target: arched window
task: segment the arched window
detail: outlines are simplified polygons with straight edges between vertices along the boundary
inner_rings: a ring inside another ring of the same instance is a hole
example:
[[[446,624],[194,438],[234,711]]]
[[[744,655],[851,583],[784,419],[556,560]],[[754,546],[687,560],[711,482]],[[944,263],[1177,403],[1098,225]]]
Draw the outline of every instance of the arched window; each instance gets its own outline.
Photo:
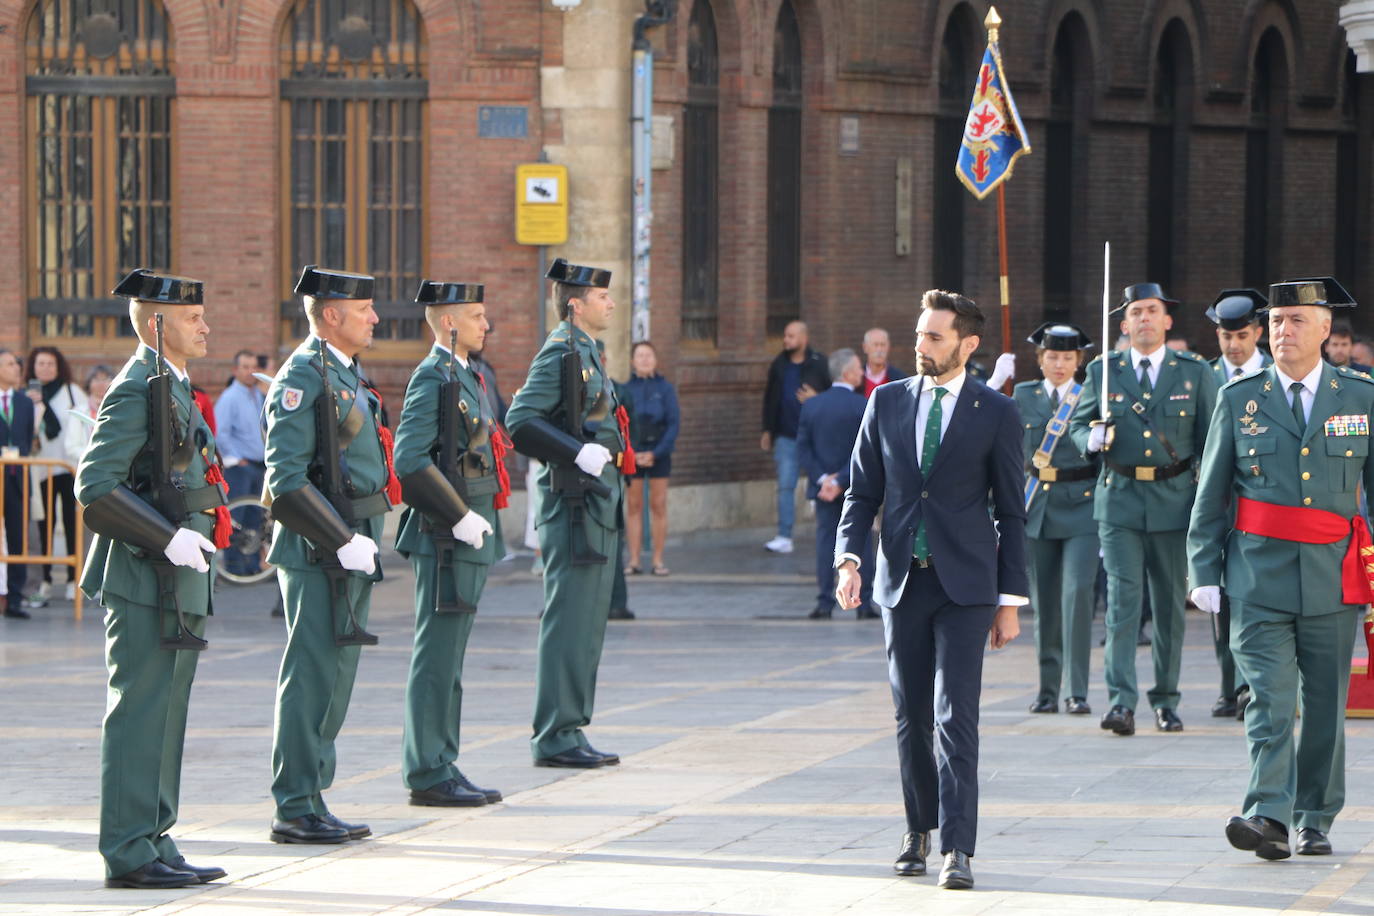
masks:
[[[968,29],[963,21],[967,7],[961,7],[948,21],[941,46],[938,68],[938,109],[933,134],[932,167],[934,225],[932,235],[932,285],[937,288],[956,291],[965,290],[965,211],[968,193],[955,175],[954,166],[961,143],[977,65]]]
[[[27,292],[30,343],[59,343],[69,350],[103,353],[99,339],[130,334],[126,302],[107,295],[122,275],[134,267],[173,268],[171,132],[174,91],[172,35],[160,0],[41,0],[28,20],[26,34],[27,154]]]
[[[767,324],[768,336],[781,336],[787,324],[800,317],[802,124],[803,63],[800,31],[795,11],[790,0],[782,0],[774,32],[773,65],[773,95],[768,124]]]
[[[1086,26],[1080,15],[1072,14],[1064,19],[1057,32],[1052,56],[1051,79],[1051,102],[1045,137],[1046,173],[1044,189],[1043,295],[1045,320],[1069,320],[1076,286],[1083,285],[1073,266],[1086,204],[1081,191],[1086,185],[1088,126],[1092,83],[1090,55]]]
[[[683,176],[682,281],[681,329],[683,339],[715,343],[717,334],[718,298],[718,131],[719,59],[714,17],[708,0],[696,0],[688,23],[688,95],[683,122],[684,159]]]
[[[1191,121],[1193,85],[1193,68],[1191,47],[1186,29],[1181,21],[1173,20],[1164,28],[1157,53],[1152,123],[1149,134],[1147,229],[1147,269],[1149,279],[1173,290],[1181,279],[1175,268],[1184,249],[1178,215],[1186,210],[1189,125]]]
[[[304,336],[305,323],[291,290],[302,265],[313,264],[375,275],[375,302],[382,319],[374,332],[378,340],[419,339],[421,320],[387,318],[388,307],[410,303],[425,268],[427,239],[424,232],[425,162],[423,144],[427,91],[425,38],[421,18],[412,0],[296,0],[280,38],[281,59],[283,220],[286,231],[281,272],[288,337]]]
[[[1271,273],[1278,267],[1281,238],[1283,175],[1283,140],[1286,121],[1288,88],[1286,53],[1282,38],[1276,29],[1270,28],[1261,37],[1255,56],[1251,85],[1250,123],[1246,135],[1243,277],[1246,285],[1264,289],[1276,279]]]

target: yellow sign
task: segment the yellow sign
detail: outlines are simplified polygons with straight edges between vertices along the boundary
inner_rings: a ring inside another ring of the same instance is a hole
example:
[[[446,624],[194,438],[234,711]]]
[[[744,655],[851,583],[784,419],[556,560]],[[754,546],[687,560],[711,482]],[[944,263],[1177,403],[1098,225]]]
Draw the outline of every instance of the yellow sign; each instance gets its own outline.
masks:
[[[568,240],[568,174],[566,166],[544,163],[517,165],[516,178],[516,243],[527,245],[561,245]]]

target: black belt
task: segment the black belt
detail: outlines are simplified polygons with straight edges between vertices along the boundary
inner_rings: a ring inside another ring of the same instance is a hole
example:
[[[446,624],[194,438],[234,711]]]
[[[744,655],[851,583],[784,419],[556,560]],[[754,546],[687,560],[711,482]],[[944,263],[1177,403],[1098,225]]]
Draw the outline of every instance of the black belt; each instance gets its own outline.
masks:
[[[1039,480],[1047,482],[1065,482],[1085,480],[1095,477],[1098,473],[1097,468],[1091,465],[1085,465],[1080,467],[1070,468],[1059,468],[1051,466],[1041,468],[1027,467],[1026,472]]]
[[[1167,465],[1155,466],[1134,466],[1120,465],[1110,460],[1106,462],[1110,470],[1131,479],[1148,482],[1164,480],[1178,476],[1191,469],[1191,459],[1184,459]]]
[[[391,507],[384,492],[380,492],[367,496],[350,500],[354,519],[360,520],[387,513]]]

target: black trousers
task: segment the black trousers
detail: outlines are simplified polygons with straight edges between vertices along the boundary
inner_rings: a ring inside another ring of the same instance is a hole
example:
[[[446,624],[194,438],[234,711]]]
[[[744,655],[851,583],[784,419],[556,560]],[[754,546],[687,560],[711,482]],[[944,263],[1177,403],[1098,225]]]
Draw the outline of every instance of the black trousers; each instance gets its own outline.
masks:
[[[961,606],[949,600],[934,569],[913,566],[898,606],[882,609],[891,688],[896,709],[898,756],[908,831],[921,833],[938,827],[941,854],[956,850],[974,856],[977,828],[979,734],[978,729],[983,653],[995,611],[995,606]]]
[[[6,553],[17,554],[24,552],[22,540],[26,493],[18,467],[4,469],[4,521],[6,541]],[[22,591],[26,583],[27,565],[18,563],[8,563],[7,568],[7,587],[10,601],[17,604],[22,597]]]
[[[74,475],[66,472],[49,476],[44,482],[42,498],[45,513],[50,500],[55,512],[60,510],[62,525],[68,553],[75,553],[75,518],[76,504],[74,494]],[[49,552],[47,520],[38,523],[38,536],[40,552],[45,554]],[[42,567],[43,581],[52,582],[51,565],[45,563]],[[74,578],[74,567],[67,566],[67,582],[72,582]],[[56,531],[55,521],[52,530]]]

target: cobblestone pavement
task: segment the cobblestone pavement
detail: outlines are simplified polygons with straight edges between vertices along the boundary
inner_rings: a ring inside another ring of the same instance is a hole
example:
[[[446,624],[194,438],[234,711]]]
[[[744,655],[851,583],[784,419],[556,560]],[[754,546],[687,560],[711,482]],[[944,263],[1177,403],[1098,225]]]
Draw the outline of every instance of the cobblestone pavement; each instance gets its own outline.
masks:
[[[984,687],[981,826],[973,892],[939,891],[933,878],[898,879],[890,869],[903,830],[881,627],[874,621],[803,619],[812,604],[810,542],[800,537],[795,555],[777,558],[760,549],[768,531],[697,534],[670,546],[670,578],[632,577],[630,603],[640,619],[610,624],[591,739],[623,755],[624,765],[587,773],[531,767],[528,743],[540,588],[524,557],[499,564],[472,635],[466,668],[462,767],[476,782],[503,790],[505,803],[480,809],[410,808],[399,776],[402,704],[412,629],[411,574],[395,555],[374,599],[373,629],[383,642],[365,650],[329,802],[340,817],[371,823],[375,837],[340,847],[283,847],[268,842],[271,707],[284,628],[270,616],[271,586],[223,589],[193,693],[177,839],[190,861],[225,866],[230,881],[167,893],[105,889],[95,847],[100,719],[105,701],[100,609],[75,623],[69,603],[55,602],[28,621],[0,620],[0,913],[409,913],[427,910],[520,916],[620,916],[967,913],[1231,914],[1248,910],[1374,914],[1374,723],[1349,721],[1349,804],[1333,830],[1334,857],[1267,863],[1227,847],[1220,828],[1241,802],[1247,758],[1239,724],[1208,717],[1217,682],[1207,619],[1190,612],[1181,710],[1185,732],[1117,738],[1099,730],[1096,716],[1029,715],[1036,669],[1027,614],[1019,641],[988,659]],[[1092,704],[1104,712],[1100,650],[1094,651]]]

